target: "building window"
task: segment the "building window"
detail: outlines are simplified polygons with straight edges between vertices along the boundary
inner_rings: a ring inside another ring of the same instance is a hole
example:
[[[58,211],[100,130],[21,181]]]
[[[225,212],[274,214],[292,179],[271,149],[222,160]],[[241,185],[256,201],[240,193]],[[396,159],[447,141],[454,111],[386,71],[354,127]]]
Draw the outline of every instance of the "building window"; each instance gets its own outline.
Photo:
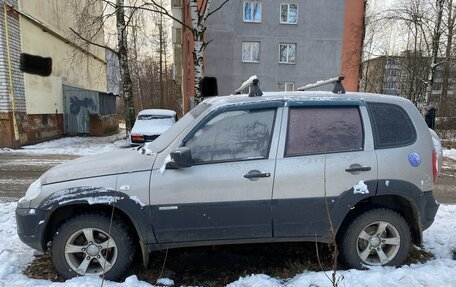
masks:
[[[242,62],[247,62],[258,63],[260,59],[260,42],[243,42],[242,45]]]
[[[172,5],[172,8],[181,8],[182,6],[182,0],[173,0],[171,1]]]
[[[295,86],[294,82],[278,82],[278,91],[293,91],[295,90]]]
[[[261,2],[257,1],[247,0],[249,1],[244,1],[243,12],[243,21],[246,22],[257,22],[257,23],[261,22]]]
[[[296,52],[296,44],[294,43],[281,43],[279,49],[279,63],[294,64],[295,64]]]
[[[297,24],[298,18],[298,8],[297,4],[286,3],[282,3],[281,5],[280,14],[280,23],[283,24]]]
[[[396,89],[395,88],[395,82],[389,81],[390,82],[386,82],[385,85],[385,89],[392,90]]]
[[[388,75],[393,77],[397,76],[397,70],[391,69],[389,70],[388,71]]]

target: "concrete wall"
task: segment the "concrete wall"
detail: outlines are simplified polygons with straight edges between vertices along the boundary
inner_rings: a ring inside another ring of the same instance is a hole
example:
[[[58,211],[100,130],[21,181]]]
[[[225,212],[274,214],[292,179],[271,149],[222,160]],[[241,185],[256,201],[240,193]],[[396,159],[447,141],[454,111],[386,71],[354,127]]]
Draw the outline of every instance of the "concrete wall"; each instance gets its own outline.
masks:
[[[209,45],[206,51],[206,76],[215,76],[218,80],[219,94],[221,95],[233,93],[246,79],[255,74],[259,76],[261,88],[267,91],[277,91],[278,81],[294,82],[296,87],[337,76],[341,73],[342,50],[345,9],[345,0],[293,1],[262,1],[262,23],[243,23],[243,0],[232,0],[214,16],[209,18],[206,40],[214,40]],[[261,41],[261,54],[259,63],[243,63],[241,57],[243,41]],[[286,24],[280,24],[280,3],[288,3],[298,3],[298,23],[294,25]],[[278,64],[279,48],[279,43],[297,43],[296,64]],[[217,7],[223,0],[214,0],[211,7]],[[333,89],[328,86],[322,89]]]
[[[53,67],[52,76],[46,78],[34,75],[26,75],[24,79],[25,81],[25,93],[27,101],[27,114],[36,114],[63,113],[62,90],[62,84],[70,85],[98,91],[106,91],[107,86],[106,73],[106,66],[104,61],[83,52],[51,33],[43,31],[42,27],[25,17],[21,17],[21,32],[22,48],[23,52],[38,55],[45,57],[52,57],[53,61]]]

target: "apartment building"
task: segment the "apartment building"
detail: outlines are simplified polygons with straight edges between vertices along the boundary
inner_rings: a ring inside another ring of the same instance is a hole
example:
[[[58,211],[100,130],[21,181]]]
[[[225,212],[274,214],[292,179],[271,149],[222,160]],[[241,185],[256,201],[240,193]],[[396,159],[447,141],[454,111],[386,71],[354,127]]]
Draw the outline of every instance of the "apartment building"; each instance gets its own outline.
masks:
[[[363,38],[365,4],[365,0],[324,0],[314,1],[292,0],[271,1],[263,0],[231,0],[207,22],[206,41],[211,41],[205,52],[205,76],[217,78],[219,95],[230,94],[252,75],[258,75],[262,89],[268,91],[285,91],[294,90],[300,86],[340,75],[345,75],[344,85],[348,91],[357,91]],[[188,104],[194,93],[192,52],[193,44],[190,32],[184,27],[179,27],[181,33],[174,33],[182,42],[182,88],[184,100],[184,109],[188,111]],[[187,23],[192,23],[189,19],[189,0],[184,0],[180,16]],[[217,7],[224,1],[212,0],[211,7]],[[174,9],[175,15],[180,13]]]

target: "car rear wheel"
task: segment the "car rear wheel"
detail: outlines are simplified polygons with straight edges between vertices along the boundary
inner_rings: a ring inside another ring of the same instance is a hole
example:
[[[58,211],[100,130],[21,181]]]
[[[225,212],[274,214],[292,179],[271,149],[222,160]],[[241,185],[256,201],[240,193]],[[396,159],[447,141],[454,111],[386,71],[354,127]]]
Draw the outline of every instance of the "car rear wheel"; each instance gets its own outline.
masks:
[[[397,266],[403,263],[407,257],[411,246],[411,240],[410,229],[404,218],[398,213],[388,209],[374,209],[358,216],[348,227],[342,238],[342,242],[340,246],[342,259],[351,267],[361,269],[367,266]]]
[[[59,274],[68,279],[78,276],[89,275],[102,275],[109,280],[116,280],[126,272],[131,264],[135,253],[135,249],[132,239],[129,235],[128,229],[119,219],[113,219],[112,224],[109,217],[101,214],[83,214],[69,219],[62,224],[55,235],[51,250],[53,263]]]

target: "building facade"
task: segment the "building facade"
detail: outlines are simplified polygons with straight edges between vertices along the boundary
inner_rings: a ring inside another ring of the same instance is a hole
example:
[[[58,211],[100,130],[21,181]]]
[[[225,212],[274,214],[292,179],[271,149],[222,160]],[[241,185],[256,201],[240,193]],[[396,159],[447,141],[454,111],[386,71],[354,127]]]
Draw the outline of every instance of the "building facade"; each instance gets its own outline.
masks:
[[[341,75],[345,76],[344,86],[350,91],[357,91],[363,38],[365,0],[330,0],[312,1],[294,0],[272,1],[250,0],[231,0],[216,14],[207,19],[206,42],[211,41],[205,52],[205,76],[217,78],[219,95],[232,94],[249,76],[258,75],[262,89],[267,91],[294,90],[300,86]],[[193,95],[193,64],[192,53],[193,45],[190,31],[182,27],[182,81],[184,105],[188,104],[189,100]],[[182,7],[182,18],[187,23],[192,23],[189,19],[189,0],[184,0]],[[213,9],[222,3],[222,0],[214,0],[211,4]]]
[[[66,123],[65,119],[66,111],[75,111],[74,106],[71,110],[68,105],[81,102],[65,98],[64,85],[88,91],[106,92],[107,86],[105,51],[99,48],[86,47],[76,40],[69,27],[78,28],[78,16],[68,5],[68,1],[55,0],[45,1],[23,0],[0,0],[0,109],[0,147],[16,147],[49,139],[59,137],[64,133]],[[52,58],[52,74],[48,77],[22,73],[19,68],[20,58],[21,53]],[[95,40],[104,43],[104,35],[102,30]],[[82,112],[87,111],[87,101],[78,106]],[[103,13],[99,10],[92,13]],[[85,99],[77,98],[82,101]]]

